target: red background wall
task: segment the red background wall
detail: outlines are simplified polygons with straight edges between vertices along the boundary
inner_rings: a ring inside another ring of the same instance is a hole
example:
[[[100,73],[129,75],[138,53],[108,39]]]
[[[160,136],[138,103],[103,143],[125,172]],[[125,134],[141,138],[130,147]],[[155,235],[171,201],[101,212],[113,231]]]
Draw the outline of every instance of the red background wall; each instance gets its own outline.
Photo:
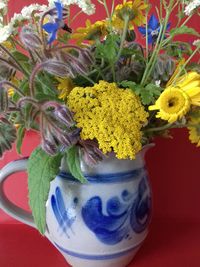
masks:
[[[147,159],[147,163],[151,180],[154,198],[154,218],[158,219],[174,219],[188,221],[186,220],[200,221],[200,195],[199,191],[200,185],[200,148],[197,148],[188,142],[188,133],[184,130],[174,130],[173,133],[174,139],[161,139],[159,138],[155,140],[156,145],[152,150],[148,152]],[[5,189],[7,194],[16,204],[25,208],[28,209],[27,198],[27,179],[25,174],[19,173],[21,174],[13,175],[7,183]],[[23,156],[28,156],[38,143],[40,138],[35,133],[31,132],[27,134],[23,147]],[[10,0],[10,13],[19,12],[23,6],[36,2],[42,4],[47,2],[43,0],[38,1],[26,0],[27,1],[20,0],[16,1]],[[13,151],[7,153],[0,161],[0,169],[9,162],[20,157]],[[102,7],[98,3],[97,5],[97,11],[95,15],[90,18],[94,21],[104,17],[105,13]],[[15,223],[15,221],[0,210],[0,223]],[[199,23],[196,18],[193,18],[189,24],[199,30]],[[84,15],[78,21],[79,25],[84,25],[85,17]],[[160,3],[160,1],[152,1],[153,5]],[[184,36],[184,39],[191,41],[189,36]],[[173,15],[172,25],[176,17]],[[117,3],[122,2],[118,0]],[[92,2],[97,3],[96,0]]]

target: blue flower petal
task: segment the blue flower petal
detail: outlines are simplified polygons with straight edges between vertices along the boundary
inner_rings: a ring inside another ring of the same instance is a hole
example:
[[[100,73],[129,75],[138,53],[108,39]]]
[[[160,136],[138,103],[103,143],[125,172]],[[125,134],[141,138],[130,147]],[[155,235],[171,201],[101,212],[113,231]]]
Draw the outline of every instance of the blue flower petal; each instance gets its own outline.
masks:
[[[58,24],[56,23],[47,23],[43,25],[43,28],[47,33],[51,33],[57,30],[58,28]]]
[[[63,7],[61,3],[59,2],[54,2],[55,5],[58,13],[58,20],[62,20],[63,18]]]
[[[51,44],[56,38],[57,30],[56,30],[53,32],[52,33],[50,36],[49,41],[48,39],[48,44]]]
[[[148,44],[149,44],[153,43],[153,39],[151,34],[149,34],[148,37]]]
[[[146,27],[141,27],[143,26],[139,27],[138,28],[139,32],[144,35],[146,35]],[[149,28],[148,29],[148,34],[150,34],[152,30]]]
[[[144,35],[146,35],[146,28],[141,26],[142,27],[138,27],[139,32]]]
[[[153,29],[151,30],[156,30],[157,29],[159,25],[159,21],[158,20],[155,16],[156,15],[152,15],[150,19],[148,24],[149,28]]]

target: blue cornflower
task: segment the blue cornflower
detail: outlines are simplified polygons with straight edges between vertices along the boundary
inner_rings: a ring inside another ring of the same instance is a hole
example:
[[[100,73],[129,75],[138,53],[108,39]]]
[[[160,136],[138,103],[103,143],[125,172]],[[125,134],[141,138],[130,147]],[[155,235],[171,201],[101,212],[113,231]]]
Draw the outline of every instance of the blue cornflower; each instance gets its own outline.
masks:
[[[48,44],[51,44],[56,38],[57,32],[59,29],[63,29],[69,32],[71,32],[71,29],[67,26],[63,20],[63,6],[59,0],[58,2],[54,2],[57,12],[57,16],[54,23],[50,22],[43,25],[43,29],[48,33],[49,33],[49,37]]]
[[[157,39],[159,35],[161,29],[160,24],[158,20],[155,16],[156,15],[152,15],[148,23],[148,31],[146,34],[146,27],[138,27],[139,32],[143,34],[145,37],[147,33],[148,35],[148,42],[149,44],[154,43]],[[168,23],[167,28],[168,31],[170,27],[170,23]]]

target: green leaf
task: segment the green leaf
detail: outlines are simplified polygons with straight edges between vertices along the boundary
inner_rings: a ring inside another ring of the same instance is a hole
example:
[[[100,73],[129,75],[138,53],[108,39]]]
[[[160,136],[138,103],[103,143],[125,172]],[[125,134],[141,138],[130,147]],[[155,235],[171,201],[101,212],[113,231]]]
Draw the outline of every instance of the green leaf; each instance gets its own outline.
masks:
[[[32,64],[30,62],[29,57],[22,53],[18,51],[14,51],[12,54],[15,58],[23,67],[25,69],[30,73],[32,69]]]
[[[144,88],[141,84],[137,84],[133,82],[129,81],[123,81],[119,84],[125,88],[130,88],[136,94],[140,96],[141,100],[143,105],[148,105],[155,102],[155,101],[160,95],[162,91],[162,88],[157,86],[158,85],[153,84],[149,84],[145,87]]]
[[[87,181],[85,177],[84,177],[82,172],[81,170],[80,163],[79,152],[78,147],[74,146],[72,146],[66,151],[67,159],[67,163],[70,171],[73,176],[82,183],[88,182]]]
[[[111,64],[115,63],[117,59],[118,52],[119,46],[120,37],[117,35],[112,34],[108,35],[104,43],[97,43],[96,46],[97,46],[96,51],[97,57],[103,58]]]
[[[177,35],[183,34],[187,34],[194,35],[199,37],[200,35],[194,28],[189,28],[188,26],[184,25],[183,26],[176,28],[175,28],[170,31],[170,35],[172,38],[176,36]]]
[[[26,131],[23,125],[22,125],[18,128],[17,133],[16,148],[18,154],[21,154],[21,148],[22,144],[25,134]]]
[[[46,200],[47,202],[50,187],[50,183],[56,176],[58,174],[62,156],[59,154],[55,156],[50,156],[43,151],[40,147],[39,147],[34,150],[29,159],[28,164],[28,179],[29,197],[29,201],[30,205],[36,225],[41,234],[45,234],[46,224]]]
[[[4,118],[0,118],[0,158],[1,158],[5,151],[10,150],[12,148],[12,144],[15,142],[16,138],[16,129],[13,124],[11,124],[8,120]]]

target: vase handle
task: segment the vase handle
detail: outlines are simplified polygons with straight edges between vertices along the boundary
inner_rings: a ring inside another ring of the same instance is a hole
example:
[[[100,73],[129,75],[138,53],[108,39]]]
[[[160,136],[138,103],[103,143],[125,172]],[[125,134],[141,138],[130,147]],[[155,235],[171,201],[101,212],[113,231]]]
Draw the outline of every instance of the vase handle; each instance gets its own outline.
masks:
[[[17,220],[26,224],[32,227],[36,228],[32,215],[28,212],[21,208],[17,206],[9,200],[5,194],[4,189],[4,183],[9,176],[14,173],[22,171],[26,171],[28,159],[26,158],[14,161],[6,165],[0,172],[0,208],[8,214]]]

